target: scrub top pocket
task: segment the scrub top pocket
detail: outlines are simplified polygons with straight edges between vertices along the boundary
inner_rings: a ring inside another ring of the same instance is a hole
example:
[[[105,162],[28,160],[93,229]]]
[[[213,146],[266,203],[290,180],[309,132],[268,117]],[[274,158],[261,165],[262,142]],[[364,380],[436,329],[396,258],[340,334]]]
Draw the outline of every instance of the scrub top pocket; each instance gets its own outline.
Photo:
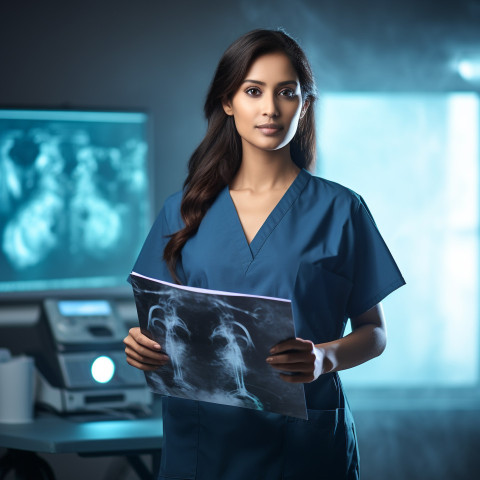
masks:
[[[352,282],[345,278],[324,268],[319,261],[313,264],[302,262],[298,268],[294,290],[294,300],[293,304],[296,332],[297,337],[311,340],[315,343],[321,343],[331,341],[340,337],[343,333],[347,319],[346,314],[346,307],[352,287]]]

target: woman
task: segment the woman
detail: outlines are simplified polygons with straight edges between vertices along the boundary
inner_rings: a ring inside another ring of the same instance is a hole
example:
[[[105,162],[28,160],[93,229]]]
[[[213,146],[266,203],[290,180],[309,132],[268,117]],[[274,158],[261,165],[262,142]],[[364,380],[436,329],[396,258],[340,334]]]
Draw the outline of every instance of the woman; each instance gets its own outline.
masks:
[[[292,299],[297,338],[276,345],[266,360],[286,382],[304,382],[309,421],[264,412],[169,397],[163,397],[164,439],[160,479],[263,480],[319,478],[326,479],[359,479],[359,459],[353,420],[337,372],[355,366],[381,354],[386,344],[385,325],[380,300],[405,283],[360,196],[337,184],[311,175],[306,169],[311,169],[315,158],[315,134],[314,115],[315,87],[309,63],[297,43],[282,31],[256,30],[241,37],[228,48],[217,67],[204,107],[209,126],[205,138],[191,157],[183,191],[168,198],[148,237],[134,268],[139,274],[189,286]],[[159,345],[132,328],[125,340],[128,363],[144,371],[159,369],[169,360]],[[342,337],[348,317],[351,321],[352,333]]]

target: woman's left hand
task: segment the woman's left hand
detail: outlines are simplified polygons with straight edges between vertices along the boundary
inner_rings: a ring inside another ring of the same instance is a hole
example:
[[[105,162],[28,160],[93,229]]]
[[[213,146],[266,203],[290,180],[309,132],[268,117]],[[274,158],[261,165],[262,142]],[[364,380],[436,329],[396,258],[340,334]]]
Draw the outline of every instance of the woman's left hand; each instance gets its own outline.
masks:
[[[270,350],[270,355],[266,360],[272,367],[280,371],[291,373],[289,374],[280,373],[281,378],[286,382],[297,383],[308,383],[314,381],[323,373],[324,354],[322,350],[318,348],[311,341],[298,338],[294,338],[278,344]]]

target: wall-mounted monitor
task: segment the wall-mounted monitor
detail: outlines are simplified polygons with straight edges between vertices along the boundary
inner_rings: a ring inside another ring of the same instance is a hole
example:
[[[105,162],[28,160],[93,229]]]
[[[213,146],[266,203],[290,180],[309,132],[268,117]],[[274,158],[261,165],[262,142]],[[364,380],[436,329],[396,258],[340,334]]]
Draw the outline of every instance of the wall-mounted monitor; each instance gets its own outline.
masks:
[[[150,227],[152,205],[149,181],[151,177],[149,156],[152,149],[148,114],[140,111],[108,111],[17,109],[0,109],[0,302],[22,298],[37,299],[52,296],[102,295],[107,292],[125,293],[130,292],[126,279]]]

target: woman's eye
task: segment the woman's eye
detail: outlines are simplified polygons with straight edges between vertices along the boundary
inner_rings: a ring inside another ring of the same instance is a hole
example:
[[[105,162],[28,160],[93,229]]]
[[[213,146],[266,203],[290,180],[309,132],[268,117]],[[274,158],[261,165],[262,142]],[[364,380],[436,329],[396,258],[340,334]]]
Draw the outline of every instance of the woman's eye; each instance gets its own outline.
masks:
[[[280,95],[285,96],[289,98],[291,98],[295,97],[295,92],[293,90],[289,89],[285,89],[280,92]]]
[[[260,94],[260,90],[258,88],[254,87],[251,87],[246,90],[246,93],[251,96],[258,96]]]

